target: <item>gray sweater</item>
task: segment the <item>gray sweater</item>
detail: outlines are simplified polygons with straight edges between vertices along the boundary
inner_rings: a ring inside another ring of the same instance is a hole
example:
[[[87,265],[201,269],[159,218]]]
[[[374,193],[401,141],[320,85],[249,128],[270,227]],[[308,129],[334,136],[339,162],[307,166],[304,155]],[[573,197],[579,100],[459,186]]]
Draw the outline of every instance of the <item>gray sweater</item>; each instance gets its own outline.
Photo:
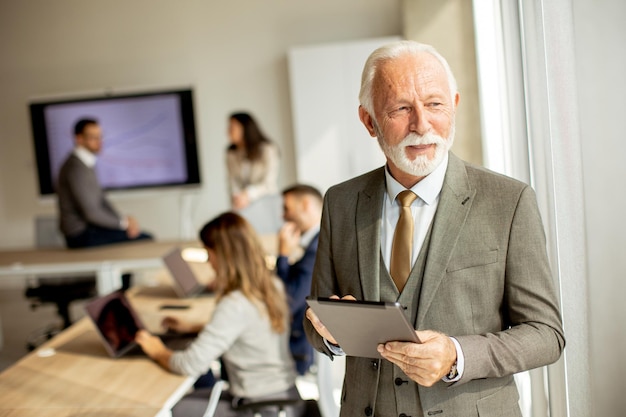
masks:
[[[108,201],[98,181],[94,170],[85,165],[76,155],[71,154],[61,168],[57,183],[57,194],[60,217],[60,228],[65,236],[74,236],[84,231],[88,224],[110,229],[121,229],[120,217],[113,207]]]
[[[170,359],[170,368],[173,372],[186,375],[197,376],[207,372],[212,361],[222,356],[228,374],[231,394],[241,397],[257,397],[284,391],[295,385],[295,373],[293,360],[289,350],[288,342],[289,332],[288,317],[286,317],[285,331],[279,334],[273,331],[265,307],[258,303],[253,303],[239,291],[235,291],[222,298],[217,305],[210,321],[203,329],[189,347],[182,351],[175,352]]]

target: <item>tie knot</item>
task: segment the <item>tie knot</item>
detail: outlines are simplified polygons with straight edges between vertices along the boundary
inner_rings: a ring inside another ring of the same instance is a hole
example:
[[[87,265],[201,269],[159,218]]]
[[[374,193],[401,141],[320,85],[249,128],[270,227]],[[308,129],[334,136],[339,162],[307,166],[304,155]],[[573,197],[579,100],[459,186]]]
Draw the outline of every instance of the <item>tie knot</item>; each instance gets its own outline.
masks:
[[[400,192],[396,198],[400,203],[402,207],[407,207],[411,205],[413,201],[417,198],[417,195],[413,192],[409,190],[405,190],[401,192]]]

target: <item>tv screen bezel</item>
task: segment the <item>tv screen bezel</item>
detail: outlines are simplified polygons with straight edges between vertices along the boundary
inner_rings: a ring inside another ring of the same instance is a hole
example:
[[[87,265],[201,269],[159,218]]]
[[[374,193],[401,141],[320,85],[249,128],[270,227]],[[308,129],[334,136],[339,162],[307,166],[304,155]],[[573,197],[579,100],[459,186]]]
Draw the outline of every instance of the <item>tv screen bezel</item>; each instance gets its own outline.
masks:
[[[37,168],[39,191],[39,196],[44,197],[56,194],[54,183],[54,174],[51,170],[48,133],[46,129],[45,109],[50,106],[80,103],[100,102],[109,100],[130,99],[155,96],[176,95],[179,99],[181,123],[183,130],[184,149],[186,160],[187,179],[183,182],[179,182],[151,184],[142,184],[135,186],[113,187],[104,187],[108,191],[117,191],[184,187],[201,185],[201,178],[199,162],[199,151],[195,125],[193,88],[177,88],[175,89],[162,89],[147,91],[120,93],[116,94],[111,93],[95,94],[54,99],[32,100],[28,104],[30,115],[31,130]],[[68,140],[73,140],[72,132],[68,132]]]

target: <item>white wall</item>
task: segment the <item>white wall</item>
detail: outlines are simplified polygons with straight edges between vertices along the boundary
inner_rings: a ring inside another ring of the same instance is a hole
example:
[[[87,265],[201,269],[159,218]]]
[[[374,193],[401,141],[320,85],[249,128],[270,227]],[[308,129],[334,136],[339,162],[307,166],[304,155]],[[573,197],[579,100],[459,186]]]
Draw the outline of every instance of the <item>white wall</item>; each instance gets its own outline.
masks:
[[[590,319],[593,416],[615,416],[626,415],[626,399],[622,382],[626,366],[623,361],[626,350],[626,303],[623,298],[626,293],[626,255],[626,228],[624,218],[626,211],[626,198],[623,182],[626,176],[624,128],[621,124],[626,114],[626,84],[623,79],[626,72],[626,53],[623,45],[626,40],[626,2],[619,0],[573,0],[576,53],[582,151],[583,174],[585,191],[586,231],[588,263],[588,278],[590,297]]]
[[[358,111],[361,74],[365,62],[372,51],[385,44],[400,39],[400,37],[387,37],[373,39],[291,48],[288,55],[294,131],[294,145],[297,164],[296,168],[298,181],[307,183],[317,187],[324,194],[330,186],[362,174],[385,164],[385,158],[376,139],[371,137],[359,119],[354,117]]]
[[[136,90],[186,85],[195,87],[196,127],[199,135],[200,161],[204,184],[196,193],[181,193],[176,191],[116,193],[111,198],[121,210],[135,215],[143,226],[161,239],[181,238],[181,207],[189,205],[191,234],[211,217],[228,208],[224,159],[226,142],[226,117],[232,110],[245,109],[256,115],[262,127],[281,147],[283,158],[279,186],[285,186],[296,180],[287,63],[287,50],[294,46],[396,35],[401,34],[401,0],[325,0],[306,2],[240,0],[227,2],[186,0],[180,1],[146,0],[87,2],[76,0],[42,0],[1,1],[0,6],[0,174],[0,247],[20,247],[33,245],[35,215],[56,213],[54,201],[41,201],[37,194],[36,172],[27,104],[30,98],[90,92]]]
[[[479,165],[483,164],[482,139],[480,120],[480,104],[478,94],[478,84],[474,29],[472,13],[472,0],[403,0],[404,8],[403,12],[404,32],[405,38],[433,45],[447,60],[456,78],[460,99],[455,115],[456,130],[455,139],[452,150],[457,156],[469,162]]]

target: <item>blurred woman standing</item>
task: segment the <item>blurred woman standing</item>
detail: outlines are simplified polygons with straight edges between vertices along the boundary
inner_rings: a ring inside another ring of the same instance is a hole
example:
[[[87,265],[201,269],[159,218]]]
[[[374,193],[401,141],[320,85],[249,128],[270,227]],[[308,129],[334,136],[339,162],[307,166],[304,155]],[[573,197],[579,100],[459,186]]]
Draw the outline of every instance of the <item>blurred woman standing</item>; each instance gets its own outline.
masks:
[[[239,112],[230,114],[228,132],[230,143],[227,152],[227,167],[232,209],[241,210],[249,206],[253,202],[264,196],[278,193],[278,178],[280,157],[279,150],[276,144],[264,135],[256,121],[249,113]]]

